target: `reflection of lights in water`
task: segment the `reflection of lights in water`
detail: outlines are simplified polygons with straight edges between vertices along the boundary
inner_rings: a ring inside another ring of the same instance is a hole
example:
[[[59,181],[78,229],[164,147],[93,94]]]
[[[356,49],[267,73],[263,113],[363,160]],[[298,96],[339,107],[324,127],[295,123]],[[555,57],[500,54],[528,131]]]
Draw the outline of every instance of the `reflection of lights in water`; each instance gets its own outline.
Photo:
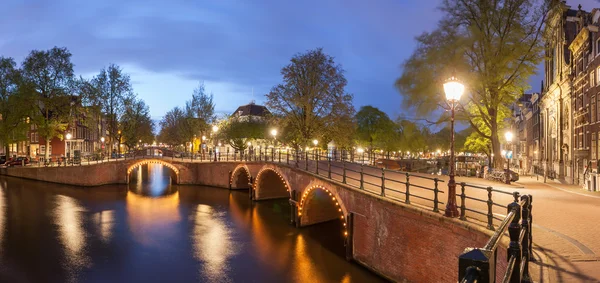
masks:
[[[172,236],[176,234],[176,231],[167,228],[172,225],[180,221],[180,215],[178,210],[179,200],[179,192],[163,197],[155,198],[144,196],[129,192],[126,198],[126,205],[128,220],[128,226],[135,240],[140,243],[148,245],[160,246],[163,240],[167,240]]]
[[[222,216],[214,212],[211,206],[199,204],[194,215],[192,217],[195,224],[192,237],[194,247],[195,257],[202,262],[203,269],[202,273],[209,277],[210,281],[231,281],[227,276],[228,265],[227,261],[236,254],[238,249],[232,239],[231,235],[232,233],[231,228],[225,225],[225,221]]]
[[[114,225],[115,212],[111,210],[105,210],[107,211],[102,211],[94,214],[92,217],[96,223],[99,228],[101,237],[103,242],[108,243],[112,235],[112,229]]]
[[[67,269],[69,271],[70,281],[77,281],[75,272],[89,265],[90,260],[85,253],[86,237],[84,230],[82,226],[83,222],[81,213],[85,211],[76,199],[69,197],[60,195],[56,195],[56,208],[54,217],[58,227],[60,239],[65,250]]]
[[[171,169],[168,168],[160,164],[151,163],[149,164],[140,165],[131,171],[130,178],[134,178],[135,182],[130,182],[129,187],[130,191],[143,195],[157,197],[174,193],[177,190],[171,184]]]

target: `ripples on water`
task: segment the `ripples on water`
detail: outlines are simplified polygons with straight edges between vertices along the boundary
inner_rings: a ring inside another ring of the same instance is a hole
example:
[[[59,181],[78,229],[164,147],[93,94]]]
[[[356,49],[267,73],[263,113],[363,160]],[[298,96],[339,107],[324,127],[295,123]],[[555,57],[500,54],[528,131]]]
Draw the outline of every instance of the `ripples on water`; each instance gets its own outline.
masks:
[[[335,221],[298,229],[289,224],[289,206],[286,200],[250,202],[248,193],[208,187],[170,185],[170,170],[158,164],[149,164],[132,171],[130,186],[106,186],[91,188],[78,188],[12,178],[0,177],[0,282],[377,282],[383,280],[361,267],[345,261],[341,222]]]

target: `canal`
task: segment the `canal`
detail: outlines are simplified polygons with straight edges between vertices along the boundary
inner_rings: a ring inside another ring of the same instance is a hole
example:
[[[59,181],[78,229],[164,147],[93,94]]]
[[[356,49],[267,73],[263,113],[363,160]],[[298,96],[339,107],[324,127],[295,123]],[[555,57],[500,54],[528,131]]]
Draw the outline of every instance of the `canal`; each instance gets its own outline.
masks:
[[[355,263],[347,262],[344,255],[342,222],[334,221],[297,229],[289,223],[289,206],[286,200],[251,202],[247,192],[199,186],[171,186],[169,169],[157,164],[149,164],[134,170],[131,176],[131,184],[80,188],[0,176],[0,282],[382,282],[381,278]]]

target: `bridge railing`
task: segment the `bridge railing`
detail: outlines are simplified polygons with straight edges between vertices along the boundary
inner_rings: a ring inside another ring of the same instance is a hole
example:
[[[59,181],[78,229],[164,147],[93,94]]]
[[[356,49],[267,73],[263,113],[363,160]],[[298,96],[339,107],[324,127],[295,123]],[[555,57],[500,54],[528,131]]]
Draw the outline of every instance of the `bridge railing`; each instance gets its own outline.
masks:
[[[532,257],[532,195],[527,195],[519,196],[518,192],[513,193],[514,201],[507,206],[507,215],[503,220],[493,235],[483,248],[467,248],[459,257],[459,282],[465,283],[482,282],[496,282],[497,274],[497,257],[498,247],[504,233],[508,231],[510,242],[507,249],[507,263],[506,270],[501,278],[502,282],[531,282],[531,278],[529,274],[529,263]]]
[[[119,155],[118,158],[108,158],[83,159],[80,163],[67,162],[44,164],[40,163],[36,166],[80,166],[122,160],[145,158],[159,158],[189,162],[250,161],[262,161],[286,164],[345,184],[373,194],[410,204],[422,206],[438,213],[441,206],[446,204],[444,200],[445,187],[443,178],[434,175],[386,169],[384,164],[379,167],[371,165],[372,159],[363,159],[364,155],[355,156],[352,152],[341,151],[332,153],[318,150],[300,150],[276,148],[271,147],[239,151],[226,151],[222,152],[206,151],[193,154],[177,152],[169,150],[163,150],[164,155],[148,154],[144,151],[139,151],[132,154]],[[510,193],[491,187],[472,184],[462,182],[457,184],[457,196],[460,200],[459,212],[461,221],[469,219],[483,222],[489,230],[493,230],[496,225],[503,220],[504,207],[499,204],[510,201]]]

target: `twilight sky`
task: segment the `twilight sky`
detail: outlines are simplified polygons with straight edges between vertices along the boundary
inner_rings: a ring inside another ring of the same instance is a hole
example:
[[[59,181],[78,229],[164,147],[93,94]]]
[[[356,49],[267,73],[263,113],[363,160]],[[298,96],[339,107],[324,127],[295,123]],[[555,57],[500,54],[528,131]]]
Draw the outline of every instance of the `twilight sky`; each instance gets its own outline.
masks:
[[[393,83],[401,73],[400,64],[410,56],[415,46],[414,36],[434,28],[441,14],[436,8],[442,0],[258,0],[254,1],[232,0],[114,0],[92,1],[70,0],[0,0],[0,56],[14,57],[19,63],[33,49],[48,49],[54,46],[66,46],[72,53],[76,74],[91,77],[110,63],[118,63],[131,77],[135,91],[149,104],[153,118],[158,119],[171,108],[184,104],[200,81],[204,82],[207,90],[215,95],[216,111],[230,113],[238,106],[254,100],[258,103],[264,102],[264,94],[281,81],[280,70],[295,53],[320,47],[345,69],[348,82],[347,92],[355,94],[355,106],[373,105],[385,111],[393,118],[401,114],[401,98]],[[580,2],[587,11],[600,5],[594,0],[567,1],[575,9]],[[531,79],[534,91],[539,91],[541,75]]]

